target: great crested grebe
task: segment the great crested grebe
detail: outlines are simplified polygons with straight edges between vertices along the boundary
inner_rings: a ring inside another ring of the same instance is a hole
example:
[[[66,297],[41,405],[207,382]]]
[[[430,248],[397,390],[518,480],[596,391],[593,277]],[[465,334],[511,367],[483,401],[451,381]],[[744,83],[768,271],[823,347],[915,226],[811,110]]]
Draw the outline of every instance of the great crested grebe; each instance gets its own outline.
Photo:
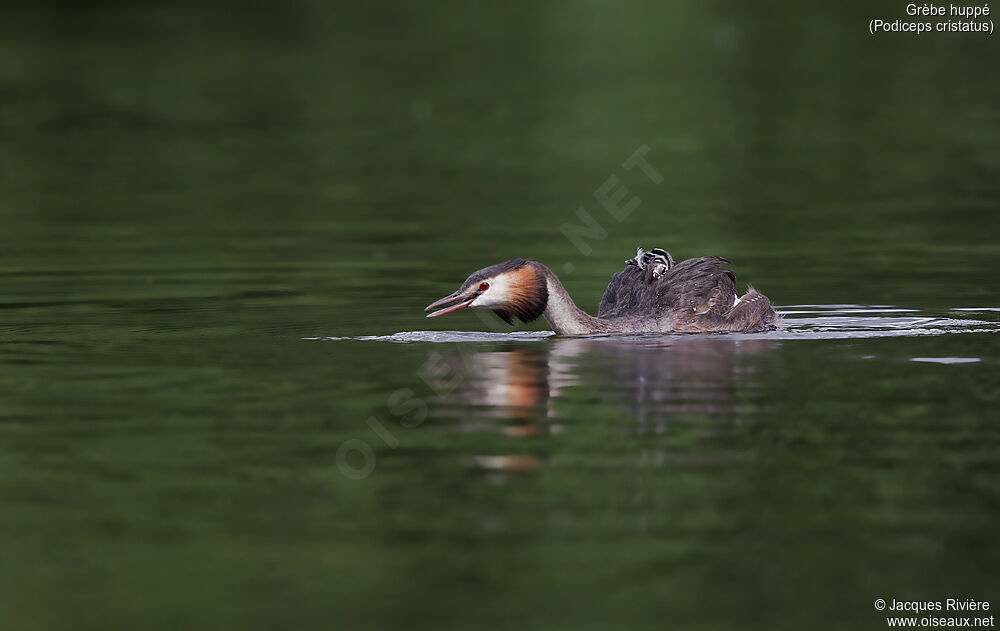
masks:
[[[675,263],[670,254],[658,248],[645,252],[639,247],[635,258],[627,260],[625,268],[613,276],[601,300],[596,318],[577,307],[555,274],[543,264],[525,259],[514,259],[479,270],[468,277],[458,291],[429,305],[425,310],[450,304],[426,316],[435,317],[466,308],[488,308],[512,326],[515,318],[527,323],[543,315],[557,334],[572,335],[603,333],[690,332],[756,332],[776,329],[780,321],[768,298],[751,287],[742,297],[736,297],[734,273],[721,266],[729,263],[725,258],[715,256],[690,259]]]

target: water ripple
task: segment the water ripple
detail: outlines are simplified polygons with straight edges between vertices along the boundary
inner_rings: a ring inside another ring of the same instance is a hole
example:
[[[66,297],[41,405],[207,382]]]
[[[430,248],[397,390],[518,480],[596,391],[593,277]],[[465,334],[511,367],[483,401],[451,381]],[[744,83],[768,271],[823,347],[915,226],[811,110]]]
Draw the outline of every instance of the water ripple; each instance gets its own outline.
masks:
[[[778,309],[784,324],[779,330],[763,333],[694,334],[664,333],[580,336],[595,339],[607,338],[617,340],[651,341],[698,337],[736,336],[740,339],[792,340],[859,339],[869,338],[930,336],[963,333],[1000,333],[1000,321],[920,314],[917,310],[884,305],[795,305]],[[371,335],[351,337],[330,336],[302,338],[313,341],[328,341],[351,340],[402,343],[424,342],[437,343],[518,341],[529,342],[543,341],[555,335],[552,331],[483,332],[472,331],[406,331],[388,335]],[[977,312],[991,315],[1000,312],[1000,308],[982,307],[978,308],[951,308],[949,312]]]

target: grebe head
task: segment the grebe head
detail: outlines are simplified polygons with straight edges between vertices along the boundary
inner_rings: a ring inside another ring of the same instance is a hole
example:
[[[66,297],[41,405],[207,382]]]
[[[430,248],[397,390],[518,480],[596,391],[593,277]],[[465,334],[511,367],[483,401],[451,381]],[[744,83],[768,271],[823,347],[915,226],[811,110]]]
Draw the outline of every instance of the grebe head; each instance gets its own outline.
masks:
[[[526,322],[533,321],[544,312],[548,299],[547,282],[541,266],[525,259],[514,259],[479,270],[468,277],[458,291],[428,305],[424,311],[451,304],[431,313],[426,317],[435,317],[466,308],[490,308],[508,324],[514,324],[514,317]]]

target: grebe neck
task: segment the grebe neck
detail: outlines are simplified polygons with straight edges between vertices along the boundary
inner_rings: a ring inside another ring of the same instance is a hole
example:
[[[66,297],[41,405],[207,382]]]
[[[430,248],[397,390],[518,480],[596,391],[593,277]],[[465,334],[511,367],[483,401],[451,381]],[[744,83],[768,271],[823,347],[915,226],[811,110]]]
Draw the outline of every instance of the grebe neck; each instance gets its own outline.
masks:
[[[558,278],[550,269],[543,265],[536,264],[542,269],[547,286],[548,299],[543,315],[556,334],[565,335],[578,335],[604,332],[608,330],[605,321],[590,315],[578,308]]]

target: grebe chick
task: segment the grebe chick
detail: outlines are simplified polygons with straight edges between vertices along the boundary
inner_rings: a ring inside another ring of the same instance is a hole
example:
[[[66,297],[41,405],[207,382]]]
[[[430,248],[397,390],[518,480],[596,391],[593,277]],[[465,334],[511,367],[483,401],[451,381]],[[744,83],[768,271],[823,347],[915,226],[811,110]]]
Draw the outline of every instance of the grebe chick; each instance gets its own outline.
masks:
[[[613,276],[601,300],[597,317],[591,316],[577,307],[555,274],[543,264],[525,259],[513,259],[479,270],[468,277],[458,291],[429,305],[425,310],[443,306],[426,317],[435,317],[466,308],[488,308],[512,326],[517,319],[527,323],[543,316],[557,334],[574,335],[602,333],[731,332],[757,332],[775,329],[781,323],[768,298],[751,287],[742,297],[735,294],[735,273],[721,266],[730,262],[717,256],[688,259],[676,264],[668,252],[657,247],[647,252],[639,247],[635,258],[627,260],[625,268]]]

